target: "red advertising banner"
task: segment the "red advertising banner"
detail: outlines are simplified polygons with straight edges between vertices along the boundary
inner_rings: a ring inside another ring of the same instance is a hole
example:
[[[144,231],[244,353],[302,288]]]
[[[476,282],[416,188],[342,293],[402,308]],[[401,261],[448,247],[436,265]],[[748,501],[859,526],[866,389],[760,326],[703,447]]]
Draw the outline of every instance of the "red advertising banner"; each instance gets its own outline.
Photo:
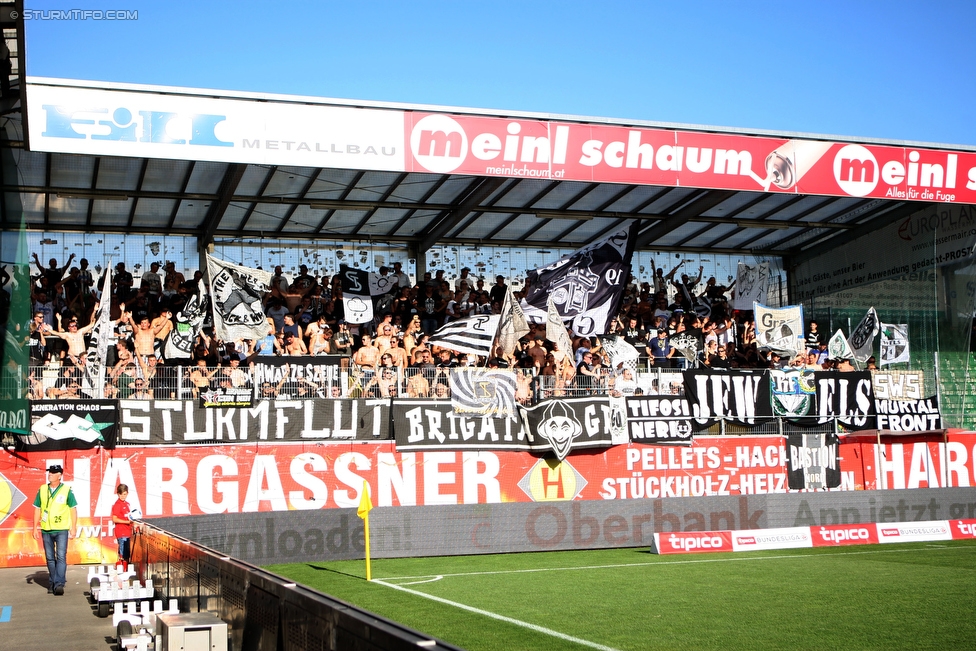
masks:
[[[961,539],[972,539],[976,538],[976,519],[968,519],[964,520],[950,520],[949,523],[951,530],[952,537],[954,540]]]
[[[115,545],[110,513],[118,483],[128,484],[130,504],[148,517],[357,507],[364,479],[370,484],[374,506],[472,504],[582,500],[627,500],[651,498],[787,493],[785,439],[777,436],[743,436],[739,437],[697,437],[690,447],[637,445],[617,445],[601,451],[570,454],[562,464],[524,452],[504,451],[464,451],[396,452],[393,442],[302,443],[135,447],[0,455],[0,565],[26,565],[43,563],[43,548],[31,536],[33,501],[51,463],[61,463],[78,502],[79,525],[70,547],[70,562],[114,563]],[[841,490],[877,488],[876,454],[884,450],[888,488],[973,486],[976,433],[951,432],[946,443],[923,442],[877,446],[864,443],[841,444]],[[906,521],[910,516],[886,505],[875,514],[882,521]],[[756,528],[745,519],[740,528]]]
[[[660,554],[679,554],[713,552],[733,552],[732,531],[713,531],[711,532],[680,532],[654,533],[655,550]]]
[[[707,188],[962,203],[976,203],[976,153],[887,146],[621,126],[417,112],[405,112],[406,171]]]
[[[877,527],[874,523],[865,523],[863,524],[841,525],[831,525],[815,527],[811,527],[811,534],[814,547],[874,544],[879,543]]]

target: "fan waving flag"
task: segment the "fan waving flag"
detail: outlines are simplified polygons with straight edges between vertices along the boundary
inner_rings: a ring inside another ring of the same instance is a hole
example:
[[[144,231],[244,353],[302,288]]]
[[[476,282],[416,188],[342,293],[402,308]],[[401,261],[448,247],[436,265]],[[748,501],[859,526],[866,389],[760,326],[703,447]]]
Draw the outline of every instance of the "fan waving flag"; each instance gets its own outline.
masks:
[[[627,279],[630,273],[630,264],[636,237],[637,221],[547,266],[527,272],[528,292],[522,304],[527,320],[543,324],[547,319],[547,301],[551,297],[563,322],[570,322],[573,333],[583,336],[602,335],[608,331],[620,308]]]
[[[831,359],[853,359],[854,354],[848,342],[841,329],[838,329],[830,339],[828,345],[828,357]]]
[[[264,295],[268,292],[272,273],[265,271],[228,263],[207,254],[207,261],[211,291],[211,303],[213,311],[214,327],[217,338],[227,341],[239,339],[259,339],[268,334],[268,328],[262,302]]]
[[[500,315],[476,315],[449,323],[440,328],[429,337],[429,344],[459,352],[488,357],[492,354],[492,345],[497,332],[500,320]]]
[[[165,346],[165,356],[167,360],[174,359],[187,359],[192,357],[194,343],[200,332],[208,310],[210,306],[209,296],[204,290],[204,284],[199,282],[196,292],[175,315],[176,324],[167,338]]]

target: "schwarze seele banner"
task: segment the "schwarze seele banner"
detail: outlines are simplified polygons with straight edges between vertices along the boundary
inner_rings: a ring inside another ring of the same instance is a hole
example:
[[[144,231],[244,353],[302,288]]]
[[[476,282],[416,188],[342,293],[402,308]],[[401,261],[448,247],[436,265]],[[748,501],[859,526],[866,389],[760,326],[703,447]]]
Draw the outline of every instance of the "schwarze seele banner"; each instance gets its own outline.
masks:
[[[31,535],[34,496],[45,480],[44,467],[60,462],[78,500],[78,538],[71,543],[69,562],[105,563],[115,561],[115,541],[109,515],[118,483],[130,486],[129,501],[148,517],[357,507],[364,478],[369,484],[375,506],[474,504],[568,500],[625,500],[718,495],[745,495],[787,491],[786,438],[776,436],[697,437],[690,446],[619,445],[596,452],[575,453],[560,463],[524,452],[443,450],[397,453],[394,442],[298,443],[144,447],[7,454],[0,457],[0,563],[8,566],[43,565],[43,550]],[[841,490],[975,486],[976,434],[952,430],[944,443],[918,438],[880,446],[864,442],[840,444]]]

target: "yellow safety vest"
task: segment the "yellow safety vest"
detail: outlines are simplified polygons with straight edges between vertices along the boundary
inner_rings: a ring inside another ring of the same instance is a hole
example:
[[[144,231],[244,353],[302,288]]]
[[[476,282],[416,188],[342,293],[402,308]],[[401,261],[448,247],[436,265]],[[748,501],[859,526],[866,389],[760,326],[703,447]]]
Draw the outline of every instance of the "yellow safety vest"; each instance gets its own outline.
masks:
[[[40,491],[41,511],[40,523],[42,531],[58,531],[70,529],[70,508],[67,503],[71,488],[62,483],[52,492],[49,485],[42,486]]]

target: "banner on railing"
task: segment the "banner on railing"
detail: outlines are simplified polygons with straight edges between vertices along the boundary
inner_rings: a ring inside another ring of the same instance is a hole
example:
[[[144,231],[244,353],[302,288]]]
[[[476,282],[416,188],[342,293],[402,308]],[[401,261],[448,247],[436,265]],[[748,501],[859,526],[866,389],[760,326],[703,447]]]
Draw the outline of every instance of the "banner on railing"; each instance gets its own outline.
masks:
[[[810,489],[837,488],[841,483],[839,441],[837,436],[832,434],[816,434],[794,433],[787,437],[788,454],[786,460],[789,489]]]
[[[768,371],[740,371],[733,373],[726,371],[696,371],[684,371],[684,389],[697,429],[707,429],[720,420],[724,420],[751,427],[773,415],[770,399],[770,383]]]
[[[626,422],[630,439],[635,442],[651,444],[670,444],[691,445],[693,430],[690,408],[687,399],[665,396],[638,396],[626,398]]]
[[[937,396],[932,396],[924,399],[914,400],[875,400],[876,416],[876,428],[880,430],[905,431],[926,431],[942,429],[943,426]]]
[[[398,451],[450,449],[493,450],[546,450],[549,445],[544,441],[537,441],[526,431],[520,419],[495,418],[490,416],[464,415],[456,413],[451,400],[401,400],[393,401],[391,410],[393,433]]]
[[[564,460],[571,450],[610,446],[613,442],[613,431],[623,428],[625,415],[611,408],[609,400],[603,396],[596,398],[570,398],[545,400],[533,406],[521,409],[521,413],[526,430],[538,441],[543,441],[550,446],[558,459]]]
[[[384,440],[390,438],[389,423],[389,399],[292,400],[257,400],[252,408],[202,408],[192,400],[119,400],[120,421],[119,442],[147,444],[230,443],[272,441],[349,440]]]
[[[303,399],[337,397],[335,390],[342,390],[340,362],[345,357],[341,355],[329,355],[327,356],[259,356],[254,358],[251,369],[256,394],[259,398],[270,389],[274,391],[274,397],[286,399]]]
[[[31,424],[29,436],[16,436],[16,448],[21,451],[41,451],[87,449],[99,447],[110,449],[115,448],[118,425],[118,402],[113,400],[87,400],[69,401],[54,400],[50,401],[32,401],[31,406]]]

